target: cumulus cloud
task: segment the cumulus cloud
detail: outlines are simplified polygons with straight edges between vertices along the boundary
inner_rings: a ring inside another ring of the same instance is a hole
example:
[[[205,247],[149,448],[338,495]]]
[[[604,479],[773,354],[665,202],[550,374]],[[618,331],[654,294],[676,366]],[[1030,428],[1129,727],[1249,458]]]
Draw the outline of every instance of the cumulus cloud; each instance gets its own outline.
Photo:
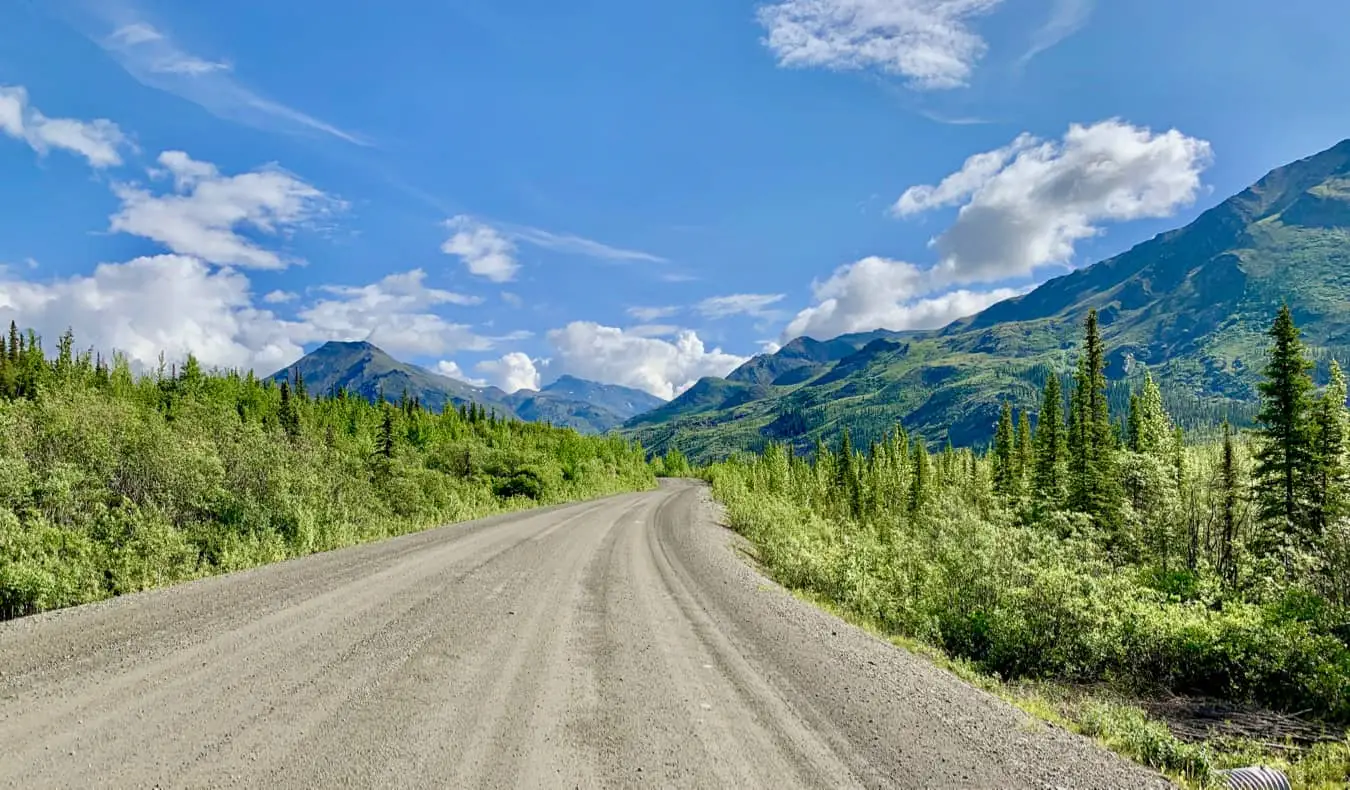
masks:
[[[488,383],[486,379],[472,377],[465,373],[455,361],[443,360],[438,362],[435,371],[441,375],[478,387],[487,387]]]
[[[494,282],[506,282],[512,280],[520,267],[515,257],[516,247],[512,241],[492,227],[465,215],[459,215],[446,221],[445,225],[454,234],[441,245],[442,252],[459,257],[471,274],[482,277]]]
[[[785,298],[785,294],[735,294],[707,298],[696,304],[696,309],[704,316],[710,318],[721,318],[736,315],[746,315],[758,317],[770,317],[777,314],[767,308]]]
[[[441,305],[471,305],[479,303],[481,299],[425,286],[425,271],[417,269],[408,272],[390,275],[375,283],[363,286],[324,286],[321,290],[331,295],[299,310],[298,316],[304,322],[309,340],[366,340],[393,354],[439,355],[463,350],[482,351],[491,349],[494,341],[477,333],[468,325],[450,321],[431,309]]]
[[[558,355],[550,363],[549,370],[593,380],[638,388],[665,399],[672,398],[705,376],[724,376],[744,362],[746,358],[723,352],[720,348],[708,350],[694,331],[681,330],[673,341],[634,335],[622,329],[584,321],[577,321],[548,333],[548,340]]]
[[[1060,141],[1042,141],[1025,134],[1006,147],[970,157],[961,169],[935,186],[911,186],[893,206],[893,213],[903,217],[945,206],[961,205],[955,222],[931,242],[940,255],[937,276],[950,283],[990,282],[1027,275],[1041,265],[1070,263],[1076,242],[1100,234],[1102,223],[1168,216],[1194,201],[1201,186],[1200,174],[1212,162],[1211,146],[1205,141],[1185,135],[1174,129],[1159,134],[1114,118],[1088,126],[1073,124]]]
[[[785,328],[782,338],[786,340],[803,335],[824,339],[848,333],[883,328],[896,330],[938,328],[956,319],[975,313],[992,304],[1020,293],[1020,289],[1002,288],[979,291],[961,289],[940,293],[933,292],[943,286],[940,271],[921,269],[909,263],[872,256],[838,268],[826,281],[812,284],[816,304],[801,311]]]
[[[510,352],[498,359],[479,362],[474,369],[486,375],[493,384],[508,393],[513,393],[523,389],[528,390],[538,390],[540,386],[540,373],[532,359],[523,352]]]
[[[111,219],[111,230],[128,233],[157,241],[175,253],[197,257],[215,264],[279,270],[289,263],[278,254],[263,248],[242,234],[244,228],[269,235],[290,230],[343,205],[302,180],[278,168],[269,167],[233,176],[222,175],[213,164],[194,160],[182,151],[165,151],[158,158],[159,167],[151,174],[173,178],[173,191],[157,195],[136,184],[116,184],[114,190],[122,205]]]
[[[764,43],[774,52],[783,67],[822,67],[840,70],[876,69],[907,78],[909,86],[919,89],[949,89],[965,85],[987,48],[984,39],[969,27],[972,20],[996,8],[1003,0],[783,0],[760,7],[757,18],[768,33]]]
[[[42,156],[54,149],[64,150],[84,157],[93,168],[104,168],[122,164],[120,149],[129,145],[127,139],[116,124],[106,119],[84,121],[68,118],[50,118],[31,105],[25,88],[18,86],[0,86],[0,132],[25,142]]]
[[[177,255],[162,255],[99,265],[92,273],[41,283],[0,277],[0,307],[44,336],[49,343],[69,326],[80,346],[120,350],[141,371],[153,367],[162,351],[169,360],[182,359],[191,351],[207,366],[253,369],[268,374],[304,353],[298,340],[308,333],[299,323],[280,320],[270,312],[253,307],[247,278],[233,270],[217,270],[194,258]]]
[[[298,294],[291,292],[277,289],[268,293],[263,297],[263,301],[270,304],[279,304],[293,301],[298,298]]]

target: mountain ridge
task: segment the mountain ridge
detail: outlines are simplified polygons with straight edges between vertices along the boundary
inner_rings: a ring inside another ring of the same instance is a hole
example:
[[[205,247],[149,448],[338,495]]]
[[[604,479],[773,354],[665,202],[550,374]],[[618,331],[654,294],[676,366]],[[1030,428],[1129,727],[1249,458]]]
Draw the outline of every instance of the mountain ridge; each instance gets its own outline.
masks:
[[[1250,419],[1264,347],[1264,333],[1281,301],[1288,301],[1322,369],[1330,357],[1350,358],[1350,229],[1350,142],[1348,138],[1321,152],[1273,169],[1247,188],[1209,208],[1184,226],[1160,233],[1119,254],[1049,280],[1034,289],[935,330],[879,330],[825,340],[798,337],[773,354],[759,354],[722,379],[705,378],[669,404],[629,420],[623,429],[655,452],[674,446],[701,461],[782,439],[804,450],[817,438],[832,439],[846,426],[866,442],[899,423],[931,440],[980,445],[990,437],[1001,399],[1034,412],[1046,376],[1069,372],[1087,311],[1097,310],[1110,355],[1108,369],[1118,407],[1126,397],[1123,381],[1149,366],[1184,423],[1199,429],[1226,417],[1240,423]]]
[[[565,376],[537,390],[523,389],[510,394],[494,386],[476,386],[396,359],[368,341],[329,341],[268,377],[277,382],[291,380],[297,370],[309,391],[326,394],[341,389],[372,401],[382,396],[389,400],[415,396],[424,406],[436,411],[476,403],[504,417],[574,428],[583,433],[605,433],[644,410],[665,402],[640,390]]]

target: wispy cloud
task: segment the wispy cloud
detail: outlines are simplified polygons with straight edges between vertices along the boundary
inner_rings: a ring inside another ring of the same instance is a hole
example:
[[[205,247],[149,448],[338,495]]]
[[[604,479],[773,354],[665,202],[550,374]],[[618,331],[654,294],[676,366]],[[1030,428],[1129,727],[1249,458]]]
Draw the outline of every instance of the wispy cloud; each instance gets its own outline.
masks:
[[[502,225],[501,230],[513,239],[539,247],[556,251],[581,255],[594,258],[619,261],[643,261],[657,263],[668,262],[665,258],[647,252],[611,246],[598,241],[570,234],[560,234],[526,226]]]
[[[1087,24],[1095,5],[1095,0],[1054,0],[1054,5],[1049,19],[1033,33],[1030,47],[1017,59],[1016,66],[1019,70],[1041,53],[1051,48],[1075,33]]]
[[[170,93],[197,104],[218,117],[255,128],[293,133],[321,133],[356,145],[367,146],[372,143],[362,137],[280,102],[264,97],[237,79],[229,62],[192,53],[174,41],[168,33],[145,20],[132,4],[116,0],[112,2],[79,4],[76,12],[65,17],[78,29],[107,52],[119,65],[142,84]]]
[[[768,309],[773,305],[779,303],[785,298],[785,294],[733,294],[706,298],[696,305],[696,309],[707,318],[722,318],[737,315],[745,315],[763,318],[777,316],[777,311]]]

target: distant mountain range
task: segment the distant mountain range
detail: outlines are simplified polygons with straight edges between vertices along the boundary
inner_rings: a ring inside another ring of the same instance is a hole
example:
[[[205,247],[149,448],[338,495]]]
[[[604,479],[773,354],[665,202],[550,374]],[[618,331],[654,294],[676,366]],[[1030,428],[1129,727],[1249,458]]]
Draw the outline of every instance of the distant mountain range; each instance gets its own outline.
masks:
[[[341,388],[371,400],[376,400],[381,392],[392,402],[405,396],[418,398],[423,405],[436,411],[476,402],[501,416],[550,423],[588,433],[604,433],[642,412],[664,405],[664,401],[643,391],[617,385],[603,384],[565,376],[537,391],[529,390],[507,393],[496,387],[479,387],[399,361],[369,342],[333,342],[325,344],[291,365],[275,373],[271,378],[279,382],[288,380],[298,370],[308,392],[327,393]]]
[[[1350,358],[1350,143],[1349,139],[1324,152],[1274,170],[1251,187],[1212,208],[1185,227],[1158,235],[1122,254],[1049,281],[1034,290],[935,331],[869,332],[822,341],[800,337],[773,354],[757,356],[723,379],[706,378],[669,403],[630,419],[625,431],[658,452],[674,445],[698,459],[715,458],[780,439],[804,448],[817,438],[834,439],[845,426],[865,442],[900,423],[934,443],[981,444],[990,438],[1002,398],[1034,411],[1045,378],[1071,371],[1086,312],[1096,308],[1110,353],[1108,371],[1116,404],[1124,403],[1126,389],[1120,382],[1148,366],[1163,384],[1171,411],[1193,428],[1228,418],[1240,423],[1251,417],[1266,341],[1264,335],[1281,301],[1288,301],[1323,374],[1329,357]]]

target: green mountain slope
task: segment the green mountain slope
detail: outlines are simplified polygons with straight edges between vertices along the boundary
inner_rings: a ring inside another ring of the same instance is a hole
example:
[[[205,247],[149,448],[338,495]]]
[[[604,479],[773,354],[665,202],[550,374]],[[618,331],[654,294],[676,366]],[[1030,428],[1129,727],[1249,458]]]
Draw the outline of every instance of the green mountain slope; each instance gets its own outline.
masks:
[[[1263,355],[1265,331],[1281,301],[1288,301],[1324,371],[1326,359],[1350,357],[1350,143],[1349,139],[1324,152],[1274,170],[1250,188],[1207,211],[1185,227],[1159,235],[1115,257],[1052,280],[1030,292],[933,332],[876,332],[822,342],[801,337],[774,354],[755,357],[725,379],[706,379],[667,405],[629,421],[625,429],[656,452],[674,445],[697,459],[719,457],[741,449],[758,449],[770,440],[788,440],[803,448],[818,438],[834,438],[845,425],[863,442],[878,436],[898,421],[931,441],[978,444],[989,440],[1001,398],[1011,398],[1018,408],[1034,408],[1046,376],[1071,370],[1083,318],[1091,308],[1098,311],[1110,354],[1108,376],[1118,382],[1148,365],[1163,384],[1171,409],[1187,427],[1204,427],[1226,417],[1241,423],[1250,417]],[[1116,385],[1113,399],[1123,401],[1125,387]]]
[[[382,392],[387,400],[396,401],[405,395],[418,398],[425,407],[438,411],[474,402],[495,411],[498,415],[574,428],[584,433],[604,433],[638,414],[664,402],[644,392],[621,386],[600,384],[566,376],[538,391],[524,390],[509,394],[495,387],[477,387],[397,360],[369,342],[333,342],[325,344],[290,366],[273,374],[273,380],[285,381],[298,372],[310,392],[326,393],[340,388],[374,401]]]

